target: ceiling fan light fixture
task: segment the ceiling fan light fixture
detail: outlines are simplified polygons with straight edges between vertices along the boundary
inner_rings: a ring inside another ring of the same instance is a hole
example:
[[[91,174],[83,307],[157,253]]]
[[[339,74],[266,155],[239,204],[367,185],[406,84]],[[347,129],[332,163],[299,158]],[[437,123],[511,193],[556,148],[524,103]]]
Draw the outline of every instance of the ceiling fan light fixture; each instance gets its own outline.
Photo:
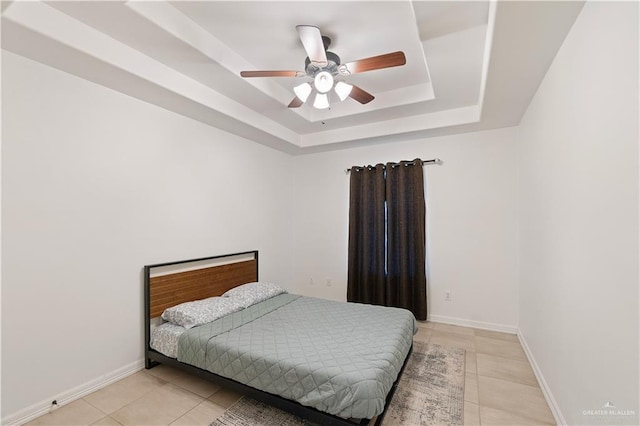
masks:
[[[338,81],[340,82],[337,82],[334,89],[341,101],[344,101],[350,94],[352,90],[353,86],[342,81]]]
[[[299,99],[303,102],[306,102],[312,90],[312,88],[310,84],[306,82],[305,82],[293,88],[294,92]]]
[[[317,91],[322,94],[329,92],[333,87],[334,83],[334,79],[330,72],[322,71],[315,75],[314,81],[314,85]]]
[[[330,107],[329,102],[327,94],[322,93],[318,93],[315,98],[313,105],[315,108],[320,109],[326,109]]]

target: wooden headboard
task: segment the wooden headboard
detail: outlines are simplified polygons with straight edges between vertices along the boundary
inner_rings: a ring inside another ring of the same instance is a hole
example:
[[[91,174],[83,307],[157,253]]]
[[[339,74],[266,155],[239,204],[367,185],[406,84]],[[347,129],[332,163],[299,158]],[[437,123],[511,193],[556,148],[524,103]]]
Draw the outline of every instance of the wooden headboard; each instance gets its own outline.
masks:
[[[165,309],[186,302],[221,295],[228,290],[243,284],[258,281],[258,251],[245,252],[211,257],[144,266],[145,282],[145,316],[147,321],[160,316]]]

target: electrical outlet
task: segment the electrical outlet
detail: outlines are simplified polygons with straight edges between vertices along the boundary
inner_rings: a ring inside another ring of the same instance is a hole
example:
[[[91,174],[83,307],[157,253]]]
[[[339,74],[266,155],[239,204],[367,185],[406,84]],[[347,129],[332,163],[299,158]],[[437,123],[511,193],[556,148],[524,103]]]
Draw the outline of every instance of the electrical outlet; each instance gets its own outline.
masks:
[[[310,278],[309,279],[309,285],[313,286],[314,285],[314,281],[312,277]]]
[[[452,301],[452,296],[450,291],[446,291],[445,294],[445,296],[444,300],[447,301]]]
[[[332,287],[332,279],[330,278],[326,278],[326,286],[330,287],[331,285]]]

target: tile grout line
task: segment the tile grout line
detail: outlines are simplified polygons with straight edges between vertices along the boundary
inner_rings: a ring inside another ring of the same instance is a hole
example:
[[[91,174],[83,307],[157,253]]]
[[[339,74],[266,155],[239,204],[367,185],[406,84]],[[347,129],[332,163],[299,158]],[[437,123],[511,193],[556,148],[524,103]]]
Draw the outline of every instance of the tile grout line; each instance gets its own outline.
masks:
[[[478,425],[482,425],[482,421],[480,415],[480,387],[478,371],[477,355],[477,351],[474,351],[475,369],[474,373],[476,381],[477,393],[477,415]],[[474,336],[474,340],[475,342],[475,338]]]
[[[482,374],[478,374],[479,378],[480,377],[488,378],[494,380],[499,380],[504,382],[513,383],[520,385],[527,386],[532,388],[541,390],[541,388],[540,387],[536,385],[532,385],[513,380],[509,380],[501,378],[486,375]]]
[[[122,424],[113,418],[111,415],[118,411],[143,398],[152,392],[156,391],[159,388],[171,382],[169,382],[161,378],[153,376],[157,379],[164,382],[156,388],[151,389],[146,392],[133,400],[129,401],[129,402],[110,413],[105,413],[106,416],[108,416],[118,423]],[[98,391],[93,392],[93,393],[86,396],[82,398],[85,402],[95,408],[104,413],[101,409],[97,407],[89,401],[85,399],[86,397],[98,392]],[[143,372],[145,375],[149,373]]]

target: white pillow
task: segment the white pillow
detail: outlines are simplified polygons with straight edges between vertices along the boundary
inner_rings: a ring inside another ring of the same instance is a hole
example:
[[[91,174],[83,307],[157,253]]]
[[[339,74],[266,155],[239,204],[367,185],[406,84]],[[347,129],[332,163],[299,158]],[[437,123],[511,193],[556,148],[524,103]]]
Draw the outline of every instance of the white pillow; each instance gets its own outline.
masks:
[[[163,312],[162,317],[164,320],[183,327],[187,329],[210,322],[229,314],[240,310],[244,308],[244,304],[236,300],[224,297],[211,297],[211,298],[184,303],[167,309]]]
[[[251,283],[245,284],[229,290],[223,294],[223,297],[235,300],[242,304],[245,308],[254,304],[286,292],[283,288],[273,283],[259,282],[253,282]]]

